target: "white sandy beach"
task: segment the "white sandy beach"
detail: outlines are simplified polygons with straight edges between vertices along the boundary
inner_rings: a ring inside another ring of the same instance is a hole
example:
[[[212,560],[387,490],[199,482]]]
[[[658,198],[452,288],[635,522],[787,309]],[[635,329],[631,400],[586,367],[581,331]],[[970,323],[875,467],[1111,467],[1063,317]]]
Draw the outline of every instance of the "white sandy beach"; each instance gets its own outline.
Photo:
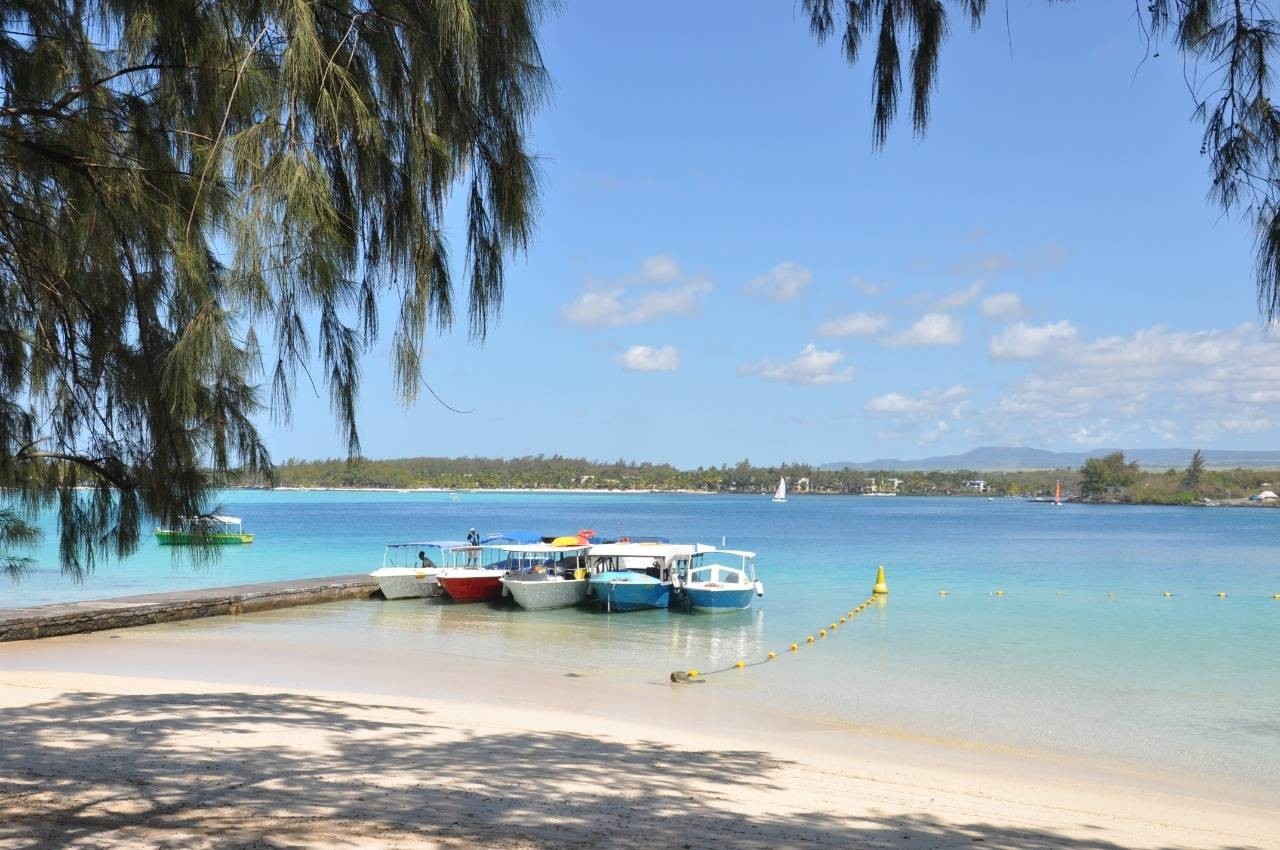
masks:
[[[1280,846],[1280,807],[1263,795],[1249,798],[1178,780],[992,750],[891,737],[776,716],[745,717],[710,684],[678,686],[587,677],[555,678],[519,664],[443,658],[432,671],[395,669],[394,658],[353,662],[351,656],[293,643],[287,634],[259,652],[236,643],[233,619],[215,625],[187,624],[0,646],[0,847],[325,847],[364,848],[509,847],[714,847],[1089,848],[1272,848]]]

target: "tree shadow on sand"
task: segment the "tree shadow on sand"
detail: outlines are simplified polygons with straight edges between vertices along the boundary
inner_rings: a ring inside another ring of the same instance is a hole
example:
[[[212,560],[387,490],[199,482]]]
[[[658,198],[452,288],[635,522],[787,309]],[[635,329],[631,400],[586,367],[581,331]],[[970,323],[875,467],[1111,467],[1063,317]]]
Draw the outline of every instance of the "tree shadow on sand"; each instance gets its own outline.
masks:
[[[256,695],[239,693],[126,696],[74,693],[44,703],[0,710],[0,848],[57,847],[409,847],[418,846],[591,847],[892,848],[983,848],[995,850],[1125,850],[1112,842],[982,824],[957,827],[927,815],[868,817],[814,809],[735,810],[735,795],[746,789],[773,791],[789,764],[759,751],[683,750],[656,740],[629,744],[596,739],[581,731],[514,733],[439,724],[428,713],[401,706],[362,705],[293,694]]]

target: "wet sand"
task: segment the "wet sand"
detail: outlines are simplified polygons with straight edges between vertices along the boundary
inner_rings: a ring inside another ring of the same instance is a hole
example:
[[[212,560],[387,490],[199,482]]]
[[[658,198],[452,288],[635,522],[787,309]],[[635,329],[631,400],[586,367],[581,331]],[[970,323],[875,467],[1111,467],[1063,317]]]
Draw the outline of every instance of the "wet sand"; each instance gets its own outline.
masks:
[[[1280,847],[1280,804],[1271,788],[1250,794],[1184,779],[982,747],[882,735],[787,714],[783,705],[744,712],[742,696],[715,684],[676,686],[629,676],[566,676],[515,658],[502,662],[437,654],[428,669],[400,664],[396,657],[365,657],[335,642],[305,640],[284,626],[268,639],[227,619],[0,646],[0,847],[262,847],[425,848],[454,847],[858,847],[1118,850],[1122,848],[1268,848]]]

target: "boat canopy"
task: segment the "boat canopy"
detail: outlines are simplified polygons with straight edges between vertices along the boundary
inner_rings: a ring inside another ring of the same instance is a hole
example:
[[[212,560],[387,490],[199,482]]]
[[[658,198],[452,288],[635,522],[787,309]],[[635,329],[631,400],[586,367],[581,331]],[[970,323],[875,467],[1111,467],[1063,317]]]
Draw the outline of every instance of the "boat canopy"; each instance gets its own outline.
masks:
[[[714,547],[701,544],[637,543],[614,543],[592,546],[588,555],[595,557],[659,557],[663,558],[686,557],[699,553],[715,551]]]
[[[719,554],[726,554],[732,556],[743,558],[755,558],[757,553],[741,550],[737,550],[718,548],[715,551]]]
[[[529,544],[542,542],[544,535],[526,531],[511,531],[507,532],[491,532],[484,537],[481,542],[486,545],[499,545],[504,543],[517,544]]]
[[[532,544],[520,544],[486,545],[486,548],[493,548],[506,553],[527,554],[576,553],[585,551],[591,548],[589,544],[558,545],[543,543],[534,543]]]
[[[234,525],[239,525],[243,523],[241,518],[224,515],[214,515],[209,519],[223,524]]]
[[[386,549],[427,548],[433,548],[443,550],[450,550],[470,547],[468,541],[447,540],[441,541],[428,541],[387,544]]]

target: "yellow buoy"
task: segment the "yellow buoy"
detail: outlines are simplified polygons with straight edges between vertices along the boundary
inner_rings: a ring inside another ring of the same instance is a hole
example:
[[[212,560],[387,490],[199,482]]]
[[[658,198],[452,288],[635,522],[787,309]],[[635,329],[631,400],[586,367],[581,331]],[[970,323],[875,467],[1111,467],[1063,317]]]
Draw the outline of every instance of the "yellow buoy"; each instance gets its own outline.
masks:
[[[690,669],[692,670],[687,671],[687,675],[691,677],[696,677],[699,675],[699,671],[695,669]]]
[[[834,630],[838,627],[836,623],[832,623],[829,627],[830,630]]]
[[[814,643],[815,639],[813,636],[807,636],[806,639],[806,643]]]
[[[818,636],[821,638],[825,638],[826,634],[827,636],[827,632],[824,628],[823,630],[819,630]]]
[[[735,665],[739,669],[745,668],[746,664],[745,660],[738,660]]]
[[[770,660],[774,660],[777,656],[778,655],[774,652],[771,651],[767,653],[767,659]]]
[[[875,583],[872,591],[873,595],[881,595],[888,594],[889,590],[885,580],[884,565],[879,565]]]
[[[994,593],[995,596],[1004,596],[1006,592],[1002,589],[997,589]]]
[[[1280,600],[1280,593],[1275,593],[1277,594],[1273,594],[1273,599]]]
[[[1224,592],[1218,592],[1217,594],[1218,598],[1227,598],[1228,593]]]
[[[789,648],[790,651],[794,652],[798,650],[798,644],[794,643],[792,643]]]

